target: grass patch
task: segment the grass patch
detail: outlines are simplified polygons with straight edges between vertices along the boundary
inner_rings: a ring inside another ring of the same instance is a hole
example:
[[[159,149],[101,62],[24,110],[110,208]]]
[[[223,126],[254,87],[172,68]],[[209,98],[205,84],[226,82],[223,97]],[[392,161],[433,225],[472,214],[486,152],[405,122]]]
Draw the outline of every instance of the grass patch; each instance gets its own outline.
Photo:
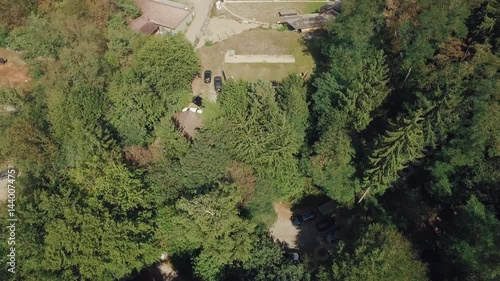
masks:
[[[307,71],[311,72],[315,65],[312,56],[307,52],[303,51],[305,47],[301,43],[301,38],[300,34],[293,32],[279,32],[275,30],[256,29],[254,30],[249,30],[220,42],[209,48],[204,46],[196,51],[201,59],[203,69],[209,69],[216,73],[220,73],[224,70],[228,78],[243,79],[252,81],[257,79],[268,80],[280,80],[291,73],[298,73]],[[296,63],[259,63],[237,64],[228,64],[224,63],[224,58],[225,52],[230,49],[236,50],[236,54],[245,54],[284,55],[294,55]]]
[[[273,202],[280,200],[281,195],[278,190],[274,187],[270,181],[259,180],[256,184],[255,189],[252,200],[248,204],[246,210],[246,214],[249,219],[257,224],[266,226],[267,229],[272,226],[276,220],[276,215],[275,211],[273,207]]]
[[[320,8],[326,4],[327,3],[323,3],[314,2],[310,3],[299,3],[302,4],[303,13],[318,13]]]
[[[289,31],[289,30],[288,26],[287,26],[283,24],[281,25],[279,25],[277,29],[276,27],[276,31],[280,32]]]
[[[207,39],[206,41],[205,39],[205,42],[204,46],[209,47],[214,45],[214,42],[211,40]]]
[[[293,3],[294,2],[272,3],[226,3],[225,6],[234,13],[238,15],[247,19],[260,21],[263,22],[269,22],[276,23],[279,18],[279,11],[291,9],[296,11],[300,14],[314,13],[318,11],[323,5],[327,4],[326,0],[325,2]]]

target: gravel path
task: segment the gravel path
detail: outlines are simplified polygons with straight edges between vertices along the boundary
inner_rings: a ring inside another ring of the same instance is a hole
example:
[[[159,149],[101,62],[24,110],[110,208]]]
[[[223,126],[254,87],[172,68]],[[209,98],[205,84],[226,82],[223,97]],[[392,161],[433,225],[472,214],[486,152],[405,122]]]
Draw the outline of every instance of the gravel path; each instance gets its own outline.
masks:
[[[196,48],[200,48],[204,46],[205,40],[209,40],[214,43],[228,38],[235,35],[242,33],[243,31],[259,27],[259,24],[247,23],[241,23],[235,20],[229,19],[215,18],[211,18],[208,22],[206,27],[196,47]]]
[[[194,44],[196,44],[198,39],[202,36],[203,28],[209,17],[211,9],[215,1],[209,0],[189,0],[189,3],[193,6],[194,10],[194,18],[188,27],[186,31],[185,35],[188,40]]]

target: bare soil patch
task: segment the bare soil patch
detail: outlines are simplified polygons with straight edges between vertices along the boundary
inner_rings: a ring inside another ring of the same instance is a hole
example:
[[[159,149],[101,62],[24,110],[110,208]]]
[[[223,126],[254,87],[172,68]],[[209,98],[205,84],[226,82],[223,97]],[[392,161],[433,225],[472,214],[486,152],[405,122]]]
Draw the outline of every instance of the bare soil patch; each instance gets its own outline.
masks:
[[[179,277],[177,273],[174,269],[171,263],[167,261],[163,262],[158,266],[158,268],[162,274],[162,276],[164,281],[180,281]]]
[[[3,203],[7,202],[8,196],[8,179],[6,178],[1,180],[0,181],[0,203]]]
[[[0,86],[16,86],[27,87],[32,78],[29,77],[29,73],[27,65],[20,59],[20,54],[10,50],[0,48],[0,57],[8,60],[6,64],[0,65]]]
[[[163,147],[160,139],[158,138],[147,148],[140,146],[136,145],[130,146],[124,148],[124,155],[127,160],[141,167],[145,167],[152,164],[158,163],[161,159],[161,154]]]
[[[290,206],[280,202],[272,204],[277,215],[277,219],[275,223],[271,226],[270,231],[271,236],[280,241],[287,243],[290,248],[296,248],[297,244],[296,245],[296,240],[299,233],[299,230],[293,226],[291,220],[292,212]]]

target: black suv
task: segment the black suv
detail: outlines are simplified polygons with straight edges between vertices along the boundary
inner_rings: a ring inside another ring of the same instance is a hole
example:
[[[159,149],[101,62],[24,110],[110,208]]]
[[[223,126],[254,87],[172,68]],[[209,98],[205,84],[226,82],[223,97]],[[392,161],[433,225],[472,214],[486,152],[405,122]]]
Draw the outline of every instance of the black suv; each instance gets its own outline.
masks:
[[[210,83],[211,81],[212,72],[210,70],[206,70],[204,73],[204,82],[206,83]]]
[[[217,92],[221,92],[222,88],[222,80],[221,76],[215,76],[214,79],[214,85],[215,89]]]

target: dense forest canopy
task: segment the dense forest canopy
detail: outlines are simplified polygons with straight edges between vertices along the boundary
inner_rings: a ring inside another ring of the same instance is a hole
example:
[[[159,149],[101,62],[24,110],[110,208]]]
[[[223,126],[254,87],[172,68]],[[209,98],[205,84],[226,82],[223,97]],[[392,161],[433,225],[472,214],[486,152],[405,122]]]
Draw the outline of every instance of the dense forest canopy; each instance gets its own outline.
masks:
[[[120,280],[158,262],[162,253],[166,253],[181,275],[194,280],[465,280],[492,281],[500,279],[500,0],[344,0],[341,14],[313,38],[320,48],[316,71],[305,81],[295,73],[283,78],[277,90],[267,81],[227,80],[216,103],[204,103],[203,126],[192,140],[185,139],[170,118],[191,101],[191,81],[201,72],[199,59],[184,35],[146,36],[131,32],[127,23],[141,13],[132,0],[34,0],[0,1],[0,46],[20,51],[33,79],[29,88],[0,87],[1,102],[16,109],[0,116],[0,160],[17,167],[17,203],[16,274],[7,271],[9,245],[1,242],[2,280]],[[274,220],[273,202],[283,201],[297,205],[310,196],[327,196],[350,214],[346,226],[337,233],[339,241],[330,258],[318,266],[307,257],[295,263],[285,256],[286,246],[273,239],[267,230]],[[4,221],[8,213],[3,205],[0,215]]]

